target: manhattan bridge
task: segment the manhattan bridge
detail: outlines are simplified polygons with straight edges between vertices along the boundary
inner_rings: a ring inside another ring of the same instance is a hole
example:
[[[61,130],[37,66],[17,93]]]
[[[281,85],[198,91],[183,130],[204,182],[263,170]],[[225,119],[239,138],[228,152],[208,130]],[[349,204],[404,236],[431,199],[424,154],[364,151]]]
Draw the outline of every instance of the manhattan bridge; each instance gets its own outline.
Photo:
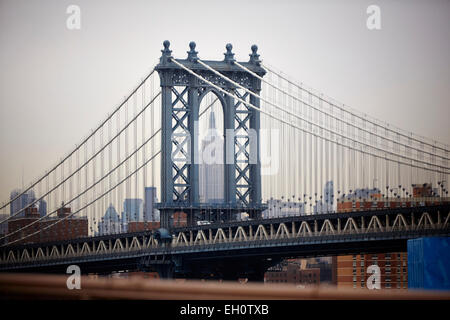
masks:
[[[357,111],[297,81],[260,59],[257,46],[253,45],[247,62],[238,62],[228,43],[222,60],[210,61],[200,59],[194,42],[190,43],[185,59],[174,58],[168,41],[164,41],[159,61],[126,98],[93,130],[51,168],[0,206],[0,213],[5,214],[0,224],[8,224],[8,231],[0,237],[0,272],[65,272],[68,265],[78,264],[83,273],[109,273],[122,270],[156,271],[163,277],[182,276],[195,278],[260,279],[267,269],[285,258],[347,254],[405,251],[407,239],[450,235],[448,186],[449,176],[449,146],[406,131]],[[35,196],[25,207],[15,205],[20,198],[31,191]],[[216,137],[200,140],[208,126],[214,123]],[[45,201],[47,211],[36,216],[36,209]],[[205,197],[206,190],[215,194],[212,198]],[[123,206],[122,218],[115,212]]]

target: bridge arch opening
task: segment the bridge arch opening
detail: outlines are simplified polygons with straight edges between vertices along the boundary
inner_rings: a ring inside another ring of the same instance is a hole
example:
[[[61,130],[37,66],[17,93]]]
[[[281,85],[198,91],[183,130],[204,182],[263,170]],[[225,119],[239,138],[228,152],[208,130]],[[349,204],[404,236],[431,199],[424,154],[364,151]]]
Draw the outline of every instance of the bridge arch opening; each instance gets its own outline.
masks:
[[[222,96],[214,90],[210,89],[200,96],[199,103],[198,145],[199,157],[199,202],[211,207],[223,203],[225,198],[225,133],[224,116],[225,104]]]

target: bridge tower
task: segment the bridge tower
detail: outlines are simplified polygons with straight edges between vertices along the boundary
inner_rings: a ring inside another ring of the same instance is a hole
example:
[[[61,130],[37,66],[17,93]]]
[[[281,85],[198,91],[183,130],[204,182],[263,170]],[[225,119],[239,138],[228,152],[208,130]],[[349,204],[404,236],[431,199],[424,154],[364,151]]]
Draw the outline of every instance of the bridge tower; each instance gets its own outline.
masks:
[[[212,221],[228,221],[238,214],[246,211],[252,219],[260,216],[263,209],[261,194],[261,171],[259,138],[260,120],[260,113],[228,96],[185,70],[173,62],[170,48],[170,42],[166,40],[163,45],[162,55],[156,69],[159,74],[162,93],[161,170],[161,202],[157,206],[161,214],[161,227],[170,228],[173,224],[173,213],[182,212],[187,214],[188,225],[194,225],[196,221],[206,219]],[[215,204],[201,203],[199,197],[199,148],[198,125],[200,102],[210,92],[216,95],[222,107],[224,118],[224,202]],[[221,88],[258,107],[260,103],[259,98],[250,95],[198,63],[198,59],[195,42],[190,42],[187,58],[174,60]],[[201,61],[246,88],[258,94],[261,90],[261,81],[234,64],[234,55],[231,44],[227,44],[224,61]],[[256,45],[252,45],[249,62],[239,62],[262,78],[266,71],[261,67]]]

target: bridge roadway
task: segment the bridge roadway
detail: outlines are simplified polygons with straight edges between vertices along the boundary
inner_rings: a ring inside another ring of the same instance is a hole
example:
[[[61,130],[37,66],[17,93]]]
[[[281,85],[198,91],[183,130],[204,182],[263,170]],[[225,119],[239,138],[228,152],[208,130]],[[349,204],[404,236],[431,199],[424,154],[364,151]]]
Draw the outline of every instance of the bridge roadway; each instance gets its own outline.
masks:
[[[385,252],[406,251],[406,243],[408,239],[434,236],[450,236],[450,204],[443,205],[404,208],[297,216],[247,221],[239,221],[173,229],[165,235],[163,231],[151,232],[151,231],[90,237],[51,243],[41,243],[3,247],[0,251],[0,272],[18,272],[65,273],[67,266],[73,264],[79,265],[83,273],[94,273],[105,274],[115,271],[129,270],[156,271],[163,277],[216,278],[228,280],[244,277],[254,280],[261,280],[265,270],[285,258]]]

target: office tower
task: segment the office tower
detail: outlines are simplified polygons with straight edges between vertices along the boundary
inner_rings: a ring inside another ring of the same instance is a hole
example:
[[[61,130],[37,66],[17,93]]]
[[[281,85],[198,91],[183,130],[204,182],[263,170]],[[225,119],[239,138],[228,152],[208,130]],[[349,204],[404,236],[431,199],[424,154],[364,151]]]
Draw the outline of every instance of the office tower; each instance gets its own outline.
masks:
[[[223,138],[218,131],[216,127],[214,111],[211,111],[209,121],[208,130],[201,143],[201,150],[200,154],[201,162],[199,166],[199,191],[200,201],[204,203],[224,203],[224,151],[223,153],[224,142]]]
[[[145,206],[144,213],[144,221],[154,222],[159,221],[159,210],[155,210],[155,204],[157,201],[157,196],[156,187],[145,187],[144,206]]]
[[[28,206],[36,200],[35,194],[33,190],[29,190],[21,195],[21,190],[17,189],[11,192],[10,196],[10,200],[16,199],[15,198],[19,195],[20,195],[16,200],[12,201],[11,205],[10,206],[10,215],[13,215],[24,208],[28,207]],[[17,215],[15,216],[17,217],[22,217],[26,214],[25,213],[24,211]]]
[[[45,200],[41,199],[42,200],[39,200],[38,204],[40,217],[42,217],[46,215],[47,213],[47,204]]]
[[[124,202],[124,206],[123,210],[127,222],[133,221],[135,222],[142,221],[143,219],[143,200],[141,199],[125,199]]]

